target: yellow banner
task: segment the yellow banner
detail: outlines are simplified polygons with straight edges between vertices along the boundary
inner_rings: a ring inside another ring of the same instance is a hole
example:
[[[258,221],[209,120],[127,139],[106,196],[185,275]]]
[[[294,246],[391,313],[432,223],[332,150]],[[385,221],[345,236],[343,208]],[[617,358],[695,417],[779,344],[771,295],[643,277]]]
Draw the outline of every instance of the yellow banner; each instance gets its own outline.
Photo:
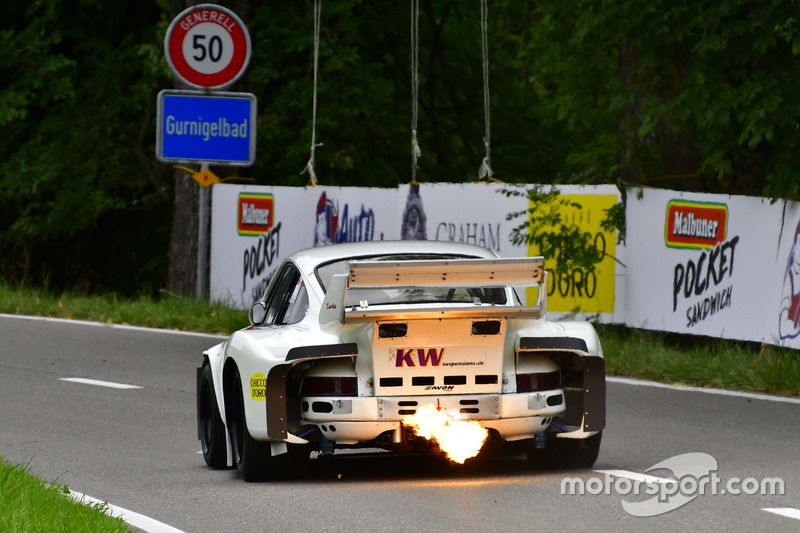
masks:
[[[562,224],[576,226],[581,230],[591,235],[591,242],[603,255],[603,259],[595,267],[593,272],[577,267],[565,272],[554,262],[553,258],[545,257],[545,265],[548,273],[547,300],[547,310],[555,312],[614,313],[615,301],[615,272],[616,232],[602,230],[601,223],[606,215],[605,211],[617,204],[617,197],[613,195],[560,195],[557,201],[565,200],[582,205],[581,209],[562,204],[559,208],[562,215]],[[535,244],[528,246],[528,256],[542,255]],[[536,297],[536,289],[531,287],[525,295],[529,302]],[[537,231],[558,231],[555,226],[537,228]]]

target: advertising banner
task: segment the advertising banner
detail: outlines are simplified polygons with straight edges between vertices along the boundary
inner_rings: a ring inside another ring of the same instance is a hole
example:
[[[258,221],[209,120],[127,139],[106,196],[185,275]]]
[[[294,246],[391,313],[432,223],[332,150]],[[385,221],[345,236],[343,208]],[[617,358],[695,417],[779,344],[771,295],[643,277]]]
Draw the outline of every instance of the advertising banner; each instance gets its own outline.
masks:
[[[260,298],[276,269],[287,256],[300,249],[335,243],[386,239],[389,232],[396,239],[399,231],[396,210],[396,189],[341,187],[281,187],[228,185],[222,184],[213,186],[212,199],[210,282],[210,297],[212,301],[223,302],[243,310]]]
[[[774,266],[771,272],[766,268],[764,274],[768,276],[772,286],[765,306],[766,312],[764,328],[765,334],[764,342],[782,346],[800,349],[800,202],[781,202],[772,207],[780,213],[780,224],[773,238],[778,243],[777,252],[764,258],[769,265],[774,257]]]
[[[512,198],[502,194],[502,190],[514,187],[499,183],[475,183],[461,184],[439,183],[423,183],[418,185],[405,184],[399,187],[397,196],[401,215],[401,239],[445,241],[472,244],[484,247],[503,257],[527,257],[526,247],[512,245],[510,238],[511,228],[518,223],[505,220],[508,214],[526,209],[527,202],[524,197]]]
[[[588,245],[598,252],[601,259],[592,269],[580,266],[565,268],[554,258],[545,258],[548,273],[547,302],[548,314],[559,313],[563,316],[572,316],[595,319],[604,322],[622,322],[624,318],[623,307],[620,303],[625,300],[625,267],[624,246],[617,243],[617,231],[603,229],[602,224],[609,210],[621,201],[617,187],[609,186],[557,186],[560,194],[545,206],[530,205],[532,223],[540,212],[552,213],[557,211],[561,218],[560,226],[575,227],[588,238]],[[537,224],[534,231],[556,233],[561,230],[555,224]],[[528,248],[528,255],[539,255],[543,253],[532,243]],[[559,254],[567,254],[564,249]]]
[[[645,188],[629,190],[627,196],[627,299],[626,324],[633,327],[741,340],[760,341],[764,340],[764,316],[767,295],[773,290],[772,280],[779,236],[777,230],[781,225],[781,207],[761,198],[680,192]]]
[[[279,264],[293,252],[305,248],[343,242],[375,240],[420,239],[468,243],[484,247],[505,258],[541,255],[534,245],[513,243],[514,228],[544,232],[556,231],[556,225],[545,225],[543,213],[559,210],[561,224],[581,230],[604,259],[591,270],[572,268],[567,272],[551,258],[544,257],[548,272],[547,307],[549,319],[585,318],[628,325],[632,327],[757,342],[800,348],[800,202],[771,202],[762,198],[632,188],[627,191],[626,245],[617,244],[617,233],[600,227],[609,209],[621,200],[616,186],[558,186],[559,196],[539,196],[536,204],[529,201],[526,187],[495,183],[446,184],[404,184],[396,189],[344,187],[274,187],[219,184],[212,188],[210,299],[244,309],[260,298]]]

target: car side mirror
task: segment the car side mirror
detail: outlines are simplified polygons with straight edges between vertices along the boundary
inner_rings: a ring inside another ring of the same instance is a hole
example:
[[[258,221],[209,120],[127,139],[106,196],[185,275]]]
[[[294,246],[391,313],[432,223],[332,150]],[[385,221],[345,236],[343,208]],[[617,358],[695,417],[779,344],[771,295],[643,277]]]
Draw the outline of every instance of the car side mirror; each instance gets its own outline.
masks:
[[[259,325],[263,322],[267,315],[267,311],[265,303],[260,300],[252,305],[249,311],[249,320],[252,325]]]

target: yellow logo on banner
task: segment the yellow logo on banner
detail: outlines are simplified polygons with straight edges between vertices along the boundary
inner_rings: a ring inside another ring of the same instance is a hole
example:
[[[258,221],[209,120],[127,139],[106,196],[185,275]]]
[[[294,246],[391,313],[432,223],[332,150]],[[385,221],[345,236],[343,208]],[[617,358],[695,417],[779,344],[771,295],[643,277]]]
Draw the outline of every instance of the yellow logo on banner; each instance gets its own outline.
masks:
[[[552,258],[545,257],[545,264],[548,275],[547,298],[547,310],[556,312],[613,313],[615,301],[615,274],[616,232],[602,230],[601,225],[607,210],[617,203],[617,197],[613,195],[560,195],[559,198],[582,205],[581,209],[565,205],[560,206],[563,224],[574,225],[592,236],[592,241],[599,251],[603,252],[603,258],[592,273],[582,268],[574,268],[567,272],[562,271]],[[528,301],[535,301],[537,288],[528,288],[526,295]],[[528,245],[528,256],[542,255],[535,245]],[[556,231],[557,227],[541,227],[540,231]]]

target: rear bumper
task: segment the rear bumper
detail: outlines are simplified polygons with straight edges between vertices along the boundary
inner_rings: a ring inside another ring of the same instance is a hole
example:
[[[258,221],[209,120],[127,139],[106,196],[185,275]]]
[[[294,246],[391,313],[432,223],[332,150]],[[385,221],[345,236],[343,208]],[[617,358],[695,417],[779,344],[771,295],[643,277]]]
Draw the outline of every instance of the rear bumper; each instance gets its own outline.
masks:
[[[553,417],[561,415],[565,410],[564,392],[560,388],[555,390],[512,394],[376,397],[305,397],[301,399],[301,414],[303,422],[317,425],[326,439],[343,444],[353,444],[370,441],[389,431],[393,431],[398,439],[404,417],[412,415],[423,405],[432,405],[463,420],[475,420],[485,428],[495,430],[501,438],[509,441],[531,438],[548,428]]]

